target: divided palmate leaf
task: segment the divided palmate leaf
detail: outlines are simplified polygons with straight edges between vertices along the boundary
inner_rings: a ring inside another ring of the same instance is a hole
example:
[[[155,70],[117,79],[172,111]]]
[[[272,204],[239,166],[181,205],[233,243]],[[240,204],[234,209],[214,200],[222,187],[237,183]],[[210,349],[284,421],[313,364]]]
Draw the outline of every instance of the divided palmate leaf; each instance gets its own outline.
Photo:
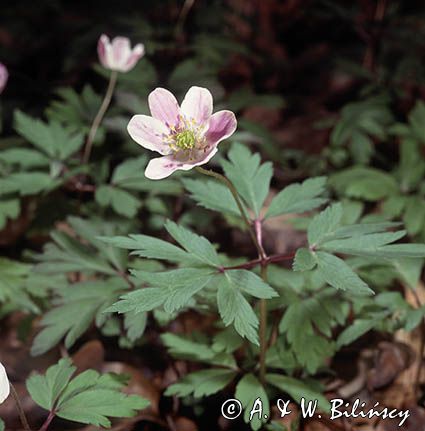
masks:
[[[266,213],[266,217],[272,217],[284,214],[295,213],[301,213],[312,210],[324,204],[328,200],[322,197],[325,190],[326,182],[326,177],[309,178],[302,183],[292,184],[286,187],[274,197]]]
[[[272,165],[268,162],[260,165],[260,158],[259,154],[252,154],[247,147],[240,144],[234,144],[229,152],[229,161],[223,160],[222,165],[226,175],[232,182],[245,202],[253,211],[258,218],[260,211],[269,192],[270,182],[273,174]]]
[[[220,368],[211,368],[204,370],[198,371],[188,374],[176,383],[168,387],[164,394],[169,396],[176,395],[180,397],[185,397],[192,394],[195,398],[199,398],[211,395],[224,389],[234,378],[236,374],[234,371]]]
[[[109,307],[107,311],[112,312],[126,313],[132,311],[137,313],[151,311],[156,308],[163,306],[164,309],[168,314],[189,305],[194,295],[204,288],[212,279],[214,275],[210,268],[184,268],[164,272],[150,273],[142,271],[133,271],[137,281],[141,283],[146,283],[154,287],[142,288],[129,293],[121,297],[113,306]]]
[[[53,159],[61,160],[65,161],[70,156],[81,148],[84,138],[83,133],[74,133],[65,128],[59,123],[55,121],[47,124],[39,120],[34,119],[20,111],[15,111],[15,128],[18,133],[29,141],[37,148],[42,151]]]
[[[244,419],[245,423],[249,424],[254,431],[259,430],[263,424],[270,416],[270,406],[267,394],[263,386],[252,373],[244,375],[236,386],[235,394],[235,398],[241,402],[244,409]],[[262,405],[262,416],[263,420],[260,420],[258,414],[254,415],[251,420],[250,413],[257,398],[260,398]]]
[[[34,401],[43,408],[53,412],[59,417],[73,421],[97,426],[110,427],[111,423],[107,417],[130,417],[135,415],[137,411],[148,406],[150,402],[136,395],[126,395],[120,392],[123,385],[118,379],[111,374],[101,375],[93,370],[88,370],[71,379],[77,368],[71,364],[71,359],[61,359],[57,364],[50,367],[44,376],[39,374],[34,375],[27,380],[27,389]]]
[[[128,289],[128,285],[120,278],[111,278],[104,281],[93,281],[77,283],[70,287],[59,289],[60,299],[56,300],[55,307],[46,313],[40,323],[44,327],[39,334],[35,337],[31,351],[32,355],[41,355],[59,343],[62,338],[65,337],[65,347],[70,348],[76,341],[89,327],[95,320],[99,327],[104,323],[106,316],[103,312],[117,299],[122,292]]]
[[[188,179],[183,179],[183,183],[188,191],[191,193],[191,197],[202,206],[208,209],[217,211],[234,216],[240,217],[240,212],[232,195],[226,186],[216,180],[206,180],[192,179],[186,178]]]

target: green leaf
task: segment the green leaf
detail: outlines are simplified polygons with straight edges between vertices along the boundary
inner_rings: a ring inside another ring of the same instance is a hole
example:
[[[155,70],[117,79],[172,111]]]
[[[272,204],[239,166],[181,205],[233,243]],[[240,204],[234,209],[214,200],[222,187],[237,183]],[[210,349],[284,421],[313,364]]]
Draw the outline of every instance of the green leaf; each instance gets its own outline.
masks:
[[[374,293],[362,279],[349,267],[345,261],[335,256],[325,252],[317,251],[315,255],[317,259],[318,271],[319,276],[330,285],[338,289],[345,290],[358,295],[372,294]]]
[[[48,174],[41,172],[17,172],[9,175],[8,177],[0,179],[0,196],[10,193],[18,193],[22,196],[32,195],[37,194],[43,191],[49,191],[58,185],[59,183]]]
[[[325,192],[326,177],[318,177],[305,180],[302,184],[291,184],[285,188],[274,197],[270,205],[266,214],[266,217],[271,217],[283,214],[294,213],[301,213],[312,210],[324,204],[327,199],[320,197]]]
[[[122,220],[117,224],[95,218],[91,219],[84,219],[76,217],[68,217],[67,221],[78,237],[71,236],[62,232],[52,232],[51,236],[54,242],[46,244],[43,250],[43,254],[35,256],[36,260],[40,262],[36,267],[37,271],[45,273],[60,273],[73,271],[86,272],[90,273],[97,272],[107,275],[116,275],[118,271],[124,271],[126,267],[127,258],[125,253],[118,249],[107,245],[98,238],[102,235],[113,235],[127,228]]]
[[[339,203],[330,206],[320,213],[313,218],[308,228],[308,239],[310,246],[316,246],[323,242],[327,239],[333,236],[335,232],[340,226],[341,220],[343,213],[342,205]]]
[[[226,175],[232,182],[246,203],[254,212],[257,218],[268,194],[270,185],[271,178],[273,174],[272,165],[268,162],[260,165],[260,158],[259,154],[252,155],[247,147],[240,144],[234,144],[229,152],[229,161],[223,160],[222,165]]]
[[[171,236],[196,259],[197,259],[203,263],[214,267],[221,266],[221,263],[217,253],[213,245],[205,238],[196,234],[181,226],[171,221],[166,221],[165,227]]]
[[[270,384],[276,387],[280,390],[289,394],[293,398],[295,402],[299,404],[301,399],[305,398],[307,402],[316,400],[317,398],[319,408],[326,412],[331,408],[329,402],[324,395],[323,395],[310,385],[300,380],[290,377],[278,374],[267,374],[266,379]]]
[[[130,417],[135,415],[137,411],[148,406],[149,402],[136,395],[126,395],[120,392],[122,385],[110,375],[106,374],[102,376],[93,370],[88,370],[71,379],[76,369],[69,359],[62,359],[55,365],[49,368],[44,376],[37,374],[27,379],[27,388],[34,401],[46,410],[53,411],[59,417],[73,421],[98,426],[109,427],[111,424],[107,417]]]
[[[55,121],[47,124],[39,120],[35,120],[20,111],[15,111],[15,129],[19,134],[25,138],[37,148],[41,150],[52,158],[64,161],[74,153],[80,149],[83,144],[84,135],[81,133],[74,133],[65,128]]]
[[[410,236],[414,236],[418,234],[422,229],[424,224],[425,214],[425,202],[422,198],[416,197],[410,197],[407,202],[406,208],[403,217],[403,221]]]
[[[354,166],[354,167],[341,171],[333,175],[329,179],[328,184],[336,190],[339,195],[344,195],[348,197],[357,198],[368,201],[377,201],[389,196],[397,194],[399,190],[399,185],[394,177],[387,173],[373,168]]]
[[[355,319],[352,324],[343,331],[339,336],[337,340],[337,344],[339,348],[340,348],[351,343],[375,327],[379,321],[388,316],[389,313],[376,313],[368,318],[363,318]]]
[[[161,339],[169,350],[172,355],[179,358],[188,359],[195,359],[199,361],[203,361],[212,359],[216,354],[208,345],[198,342],[193,341],[181,336],[170,333],[165,334],[161,335]]]
[[[396,232],[388,232],[359,235],[344,239],[333,240],[325,242],[320,246],[320,249],[331,252],[363,256],[372,256],[376,255],[388,244],[396,241],[405,236],[406,232],[404,231],[398,231]]]
[[[316,265],[317,263],[311,251],[305,248],[299,248],[296,253],[293,264],[293,270],[296,271],[307,271],[313,269]]]
[[[42,278],[32,272],[33,266],[27,264],[0,257],[0,303],[7,306],[8,311],[19,310],[34,313],[39,313],[40,309],[36,303],[35,299],[47,296],[47,290],[56,287],[56,283],[61,283],[66,286],[66,280],[64,276],[54,277],[49,280]],[[38,281],[42,286],[37,285]]]
[[[213,368],[194,372],[187,375],[174,384],[168,387],[164,395],[171,396],[176,395],[179,397],[185,397],[192,394],[195,398],[199,398],[211,395],[222,390],[232,381],[236,372],[220,368]]]
[[[216,180],[198,180],[186,178],[182,180],[185,187],[191,193],[191,197],[202,206],[208,209],[217,211],[234,216],[241,217],[236,203],[231,193],[227,187]]]
[[[59,289],[60,299],[56,301],[56,306],[46,313],[40,323],[44,327],[40,333],[35,337],[31,351],[32,355],[36,356],[44,353],[49,350],[65,336],[65,347],[70,348],[76,341],[89,327],[97,317],[102,315],[103,311],[113,303],[118,298],[119,294],[128,289],[128,285],[120,278],[112,278],[108,280],[85,282],[75,284],[71,287],[63,289]],[[78,315],[78,320],[74,317]]]
[[[143,313],[127,312],[124,317],[124,326],[127,332],[127,336],[131,342],[134,342],[142,336],[145,330],[147,322],[147,313]]]
[[[30,394],[32,399],[39,405],[45,409],[52,411],[57,400],[68,384],[73,374],[76,370],[76,367],[72,366],[70,359],[61,359],[57,364],[50,367],[49,368],[44,376],[37,374],[34,375],[29,378],[26,383],[27,389]]]
[[[0,230],[3,229],[6,224],[8,219],[15,219],[19,216],[20,212],[20,201],[17,199],[2,199],[0,202]]]
[[[231,286],[224,277],[223,277],[219,284],[217,295],[217,299],[218,309],[224,324],[227,326],[233,324],[237,332],[243,337],[245,337],[253,343],[258,345],[258,337],[257,333],[258,323],[258,319],[251,306],[242,294]]]
[[[232,270],[224,272],[224,276],[228,283],[230,288],[239,290],[257,298],[269,299],[278,296],[277,292],[270,286],[262,280],[262,279],[252,272],[247,270]]]
[[[195,260],[191,255],[182,249],[170,243],[157,238],[144,235],[136,235],[132,234],[127,237],[122,236],[108,237],[99,237],[100,240],[116,247],[127,249],[134,250],[133,254],[150,259],[154,259],[167,260],[173,262],[189,264]]]
[[[398,259],[392,259],[391,262],[396,270],[400,275],[400,277],[410,288],[415,289],[417,288],[421,275],[424,262],[423,258],[402,258]]]
[[[253,374],[247,374],[237,383],[235,394],[235,398],[241,402],[245,410],[244,415],[244,421],[249,424],[253,430],[259,430],[270,416],[270,406],[268,397],[266,391],[262,385]],[[262,405],[262,420],[259,419],[258,414],[254,415],[250,422],[250,413],[257,398],[261,399]]]
[[[141,206],[141,201],[136,197],[130,193],[126,191],[116,187],[105,185],[100,185],[96,190],[95,196],[96,200],[100,205],[104,207],[111,206],[117,214],[119,214],[129,218],[132,218],[136,216],[138,211]]]
[[[138,313],[150,311],[163,305],[165,312],[171,313],[183,307],[188,305],[192,297],[206,286],[211,280],[214,275],[209,268],[184,268],[164,272],[154,273],[150,273],[142,271],[134,271],[137,280],[142,281],[156,287],[139,289],[129,293],[121,297],[119,301],[107,310],[122,313],[133,311]]]
[[[279,332],[285,336],[301,367],[306,368],[308,372],[312,374],[316,372],[335,351],[334,343],[327,340],[332,336],[332,329],[338,325],[344,324],[349,312],[349,307],[347,302],[341,300],[341,296],[331,288],[327,288],[320,292],[316,292],[314,296],[301,300],[297,298],[290,304],[285,312],[279,325]]]
[[[18,165],[23,168],[29,169],[47,167],[48,167],[50,163],[50,159],[37,150],[25,148],[11,148],[0,152],[0,161],[4,161],[6,163],[12,165]]]

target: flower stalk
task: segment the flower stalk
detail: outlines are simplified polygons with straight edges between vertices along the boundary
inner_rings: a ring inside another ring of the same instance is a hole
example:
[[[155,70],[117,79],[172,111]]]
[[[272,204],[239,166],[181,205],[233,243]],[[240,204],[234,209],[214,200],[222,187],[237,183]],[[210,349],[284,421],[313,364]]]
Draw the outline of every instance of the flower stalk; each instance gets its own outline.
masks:
[[[254,221],[254,226],[250,221],[246,213],[239,195],[233,183],[225,176],[214,171],[205,169],[197,166],[196,169],[200,173],[217,179],[226,185],[230,191],[237,205],[243,220],[247,227],[259,256],[258,260],[252,262],[259,263],[261,266],[261,276],[264,282],[267,282],[267,267],[270,261],[262,245],[262,229],[261,220],[258,219]],[[266,364],[267,340],[267,304],[265,299],[260,299],[260,315],[259,330],[260,352],[260,380],[263,385],[265,380]]]
[[[105,96],[97,114],[93,122],[88,135],[85,146],[83,156],[82,162],[86,165],[89,161],[90,157],[94,140],[98,129],[110,104],[116,85],[117,80],[118,72],[113,70],[110,75],[108,86]]]
[[[232,182],[225,176],[221,174],[211,170],[207,170],[200,167],[196,167],[196,170],[200,173],[217,179],[226,185],[231,193],[237,205],[240,212],[242,218],[244,222],[247,227],[253,241],[259,254],[260,259],[264,258],[262,248],[258,241],[257,237],[254,231],[243,206],[242,202],[236,189]]]
[[[11,382],[10,384],[10,390],[11,394],[14,399],[23,428],[27,431],[31,431],[28,421],[26,417],[25,412],[22,405],[18,394],[15,388]]]

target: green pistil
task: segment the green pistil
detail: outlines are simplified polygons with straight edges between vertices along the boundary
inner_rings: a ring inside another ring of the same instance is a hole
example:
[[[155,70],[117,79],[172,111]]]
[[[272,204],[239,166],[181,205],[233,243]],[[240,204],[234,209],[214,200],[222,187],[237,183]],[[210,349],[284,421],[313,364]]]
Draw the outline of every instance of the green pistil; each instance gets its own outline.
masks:
[[[175,146],[183,150],[189,150],[194,148],[196,143],[196,138],[194,132],[190,130],[184,130],[176,135],[175,140]]]

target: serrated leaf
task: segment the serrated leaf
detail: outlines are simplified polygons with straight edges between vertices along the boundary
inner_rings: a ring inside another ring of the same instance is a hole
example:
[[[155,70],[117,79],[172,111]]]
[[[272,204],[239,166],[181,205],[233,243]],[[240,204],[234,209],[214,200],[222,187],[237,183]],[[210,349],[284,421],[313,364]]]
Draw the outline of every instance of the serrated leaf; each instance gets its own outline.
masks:
[[[48,191],[56,187],[59,183],[47,173],[41,172],[16,172],[9,175],[8,177],[0,179],[0,196],[10,193],[18,193],[22,196],[33,195],[44,191]]]
[[[316,246],[324,241],[328,238],[332,237],[335,232],[340,226],[341,220],[343,213],[342,205],[338,203],[330,206],[320,213],[313,218],[308,228],[308,239],[310,246]]]
[[[240,217],[240,212],[232,195],[227,187],[215,180],[207,180],[183,179],[183,183],[187,190],[191,193],[191,197],[202,206],[208,209],[217,211],[235,216]]]
[[[174,270],[162,273],[149,273],[141,271],[135,271],[136,278],[149,284],[158,287],[138,289],[121,297],[119,301],[106,311],[124,313],[129,311],[133,311],[137,313],[150,311],[158,307],[163,306],[166,312],[171,313],[189,304],[190,299],[208,284],[214,275],[209,269],[203,269],[187,268]]]
[[[266,391],[262,385],[253,374],[246,374],[237,384],[235,392],[235,398],[239,400],[245,410],[244,415],[244,419],[245,423],[249,424],[254,431],[259,430],[264,423],[270,416],[270,406],[268,397]],[[262,416],[263,420],[259,419],[258,414],[255,414],[250,421],[250,413],[257,398],[261,399],[262,407]]]
[[[404,231],[399,231],[395,232],[389,232],[377,233],[355,236],[349,238],[327,241],[320,246],[320,249],[330,252],[364,256],[372,256],[379,253],[379,250],[388,244],[396,241],[405,236],[406,232]]]
[[[258,319],[251,306],[242,294],[237,290],[233,288],[229,284],[224,278],[219,285],[217,295],[217,301],[218,309],[224,324],[227,326],[233,324],[236,330],[241,336],[246,338],[253,343],[258,345],[258,337],[257,333],[258,323]]]
[[[278,296],[277,292],[270,286],[262,280],[262,279],[252,272],[247,270],[231,270],[229,271],[225,271],[224,276],[229,284],[230,287],[234,289],[238,289],[248,294],[257,298],[269,299]]]
[[[293,398],[295,402],[299,404],[301,399],[305,398],[307,402],[316,400],[317,398],[319,408],[326,412],[330,410],[330,404],[326,397],[316,390],[317,389],[302,381],[291,377],[278,374],[267,374],[266,379],[270,384],[287,393]]]
[[[33,119],[27,115],[20,111],[15,111],[15,130],[30,142],[37,148],[41,150],[52,158],[60,160],[65,160],[79,149],[83,144],[83,134],[72,132],[60,125],[60,123],[54,121],[48,124],[41,121]]]
[[[194,372],[187,375],[174,384],[168,387],[164,394],[168,396],[176,395],[180,397],[184,397],[193,394],[194,398],[199,398],[211,395],[221,390],[231,382],[235,376],[235,372],[220,368],[203,370]]]
[[[313,269],[316,265],[317,263],[311,251],[305,248],[299,248],[296,253],[293,264],[293,270],[296,271],[307,271]]]
[[[217,253],[213,245],[204,237],[200,236],[177,224],[171,221],[166,221],[165,227],[172,237],[196,259],[205,264],[216,267],[221,265],[221,263]]]
[[[191,255],[182,249],[170,243],[157,238],[144,235],[138,235],[132,234],[127,237],[123,236],[107,237],[99,237],[100,240],[114,246],[135,251],[132,253],[142,257],[153,259],[167,260],[173,262],[190,264],[195,260]]]
[[[329,253],[319,251],[314,254],[317,257],[318,273],[320,277],[330,285],[338,289],[345,290],[358,295],[372,294],[374,293],[364,281],[349,267],[345,261]]]
[[[97,315],[101,313],[115,301],[121,293],[127,289],[128,285],[121,279],[116,278],[105,281],[100,281],[84,282],[76,284],[68,288],[59,290],[61,297],[57,302],[56,306],[46,313],[40,323],[44,327],[40,333],[35,337],[31,350],[32,355],[37,356],[44,353],[49,350],[65,336],[65,347],[70,348],[75,342],[88,328],[95,320]],[[78,319],[74,318],[78,314]]]
[[[354,320],[352,324],[343,331],[338,337],[337,341],[337,345],[340,347],[347,345],[351,343],[369,331],[376,326],[377,322],[388,315],[388,313],[382,313],[378,315],[377,313],[369,318],[359,318]]]
[[[59,417],[77,422],[106,427],[110,426],[110,422],[106,417],[130,417],[135,415],[137,410],[144,408],[150,403],[137,395],[126,395],[120,392],[122,385],[112,379],[110,375],[99,375],[95,370],[87,370],[71,380],[76,368],[72,364],[70,359],[62,359],[55,365],[50,367],[44,376],[39,374],[34,375],[27,380],[27,388],[34,401],[43,408],[52,412]]]
[[[143,335],[146,327],[147,321],[147,313],[143,313],[127,312],[124,317],[124,326],[127,332],[127,336],[130,341],[134,342]]]
[[[266,217],[271,217],[283,214],[294,213],[301,213],[312,210],[324,204],[327,199],[320,197],[324,192],[327,179],[324,177],[318,177],[305,180],[303,183],[291,184],[285,188],[274,197],[266,213]]]
[[[329,288],[315,294],[315,296],[301,300],[297,299],[289,305],[279,325],[279,332],[285,336],[293,351],[300,366],[307,369],[311,373],[315,373],[319,367],[323,365],[327,358],[331,357],[335,352],[334,343],[328,341],[327,337],[331,337],[333,328],[339,324],[344,324],[348,314],[349,310],[348,304],[342,300],[336,292],[330,288]]]
[[[268,162],[260,165],[260,158],[259,154],[252,155],[247,147],[240,144],[234,144],[228,154],[230,161],[223,160],[222,165],[226,175],[232,182],[246,203],[254,212],[258,218],[261,209],[268,194],[271,178],[273,174],[272,165]]]

